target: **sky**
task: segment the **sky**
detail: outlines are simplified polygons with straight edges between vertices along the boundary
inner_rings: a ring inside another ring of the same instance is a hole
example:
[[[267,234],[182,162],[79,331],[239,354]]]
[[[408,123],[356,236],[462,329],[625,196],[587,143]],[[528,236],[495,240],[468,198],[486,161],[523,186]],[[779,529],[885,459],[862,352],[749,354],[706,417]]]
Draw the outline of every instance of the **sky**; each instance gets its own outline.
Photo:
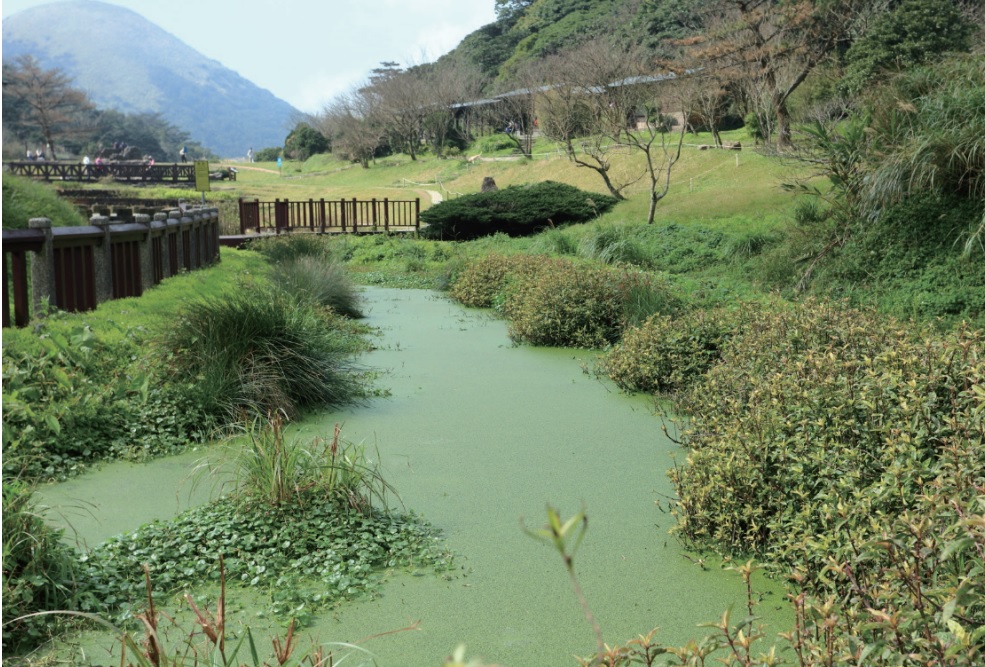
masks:
[[[131,9],[177,37],[207,57],[217,61],[305,113],[318,113],[330,101],[366,80],[371,70],[384,61],[395,61],[404,66],[432,62],[455,47],[469,33],[495,20],[495,0],[100,0]],[[2,18],[32,7],[54,3],[50,0],[2,0]]]

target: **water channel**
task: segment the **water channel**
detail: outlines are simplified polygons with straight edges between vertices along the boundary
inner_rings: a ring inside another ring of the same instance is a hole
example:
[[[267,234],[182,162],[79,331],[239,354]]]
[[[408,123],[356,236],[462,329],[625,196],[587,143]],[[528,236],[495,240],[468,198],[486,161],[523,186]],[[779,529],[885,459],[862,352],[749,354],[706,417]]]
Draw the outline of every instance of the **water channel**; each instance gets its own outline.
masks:
[[[377,349],[363,360],[385,372],[379,383],[392,391],[389,397],[306,421],[300,428],[307,434],[325,436],[340,421],[346,439],[379,447],[385,473],[406,505],[443,530],[449,547],[459,555],[453,576],[397,574],[384,585],[381,596],[324,613],[307,634],[325,641],[352,642],[420,622],[417,630],[388,634],[364,643],[383,667],[437,665],[461,643],[469,657],[511,667],[575,666],[573,655],[591,655],[595,642],[557,553],[522,533],[521,518],[531,529],[543,526],[548,502],[567,516],[585,507],[590,527],[575,561],[581,585],[608,643],[625,641],[659,626],[661,642],[677,645],[706,633],[697,624],[714,621],[731,605],[741,617],[745,598],[741,578],[714,566],[702,568],[667,533],[674,520],[657,503],[673,494],[666,473],[678,448],[665,437],[646,397],[627,397],[583,370],[591,353],[511,345],[503,322],[484,312],[465,309],[429,291],[366,288],[367,322],[381,331]],[[137,466],[118,463],[45,491],[48,504],[89,508],[70,517],[74,529],[91,544],[155,518],[165,518],[206,497],[208,489],[185,482],[193,455]],[[768,596],[758,610],[777,632],[786,628],[782,587],[759,579],[756,587]]]

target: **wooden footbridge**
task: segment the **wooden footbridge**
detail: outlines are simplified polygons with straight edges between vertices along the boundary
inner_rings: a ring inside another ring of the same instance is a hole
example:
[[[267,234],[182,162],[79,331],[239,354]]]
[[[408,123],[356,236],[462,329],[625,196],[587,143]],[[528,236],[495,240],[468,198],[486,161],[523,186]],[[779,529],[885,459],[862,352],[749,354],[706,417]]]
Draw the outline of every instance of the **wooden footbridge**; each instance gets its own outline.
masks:
[[[260,235],[302,231],[325,234],[346,233],[376,233],[415,232],[420,229],[420,199],[409,200],[377,199],[362,200],[354,199],[292,201],[285,199],[270,201],[249,200],[240,198],[239,203],[240,235],[244,240]]]

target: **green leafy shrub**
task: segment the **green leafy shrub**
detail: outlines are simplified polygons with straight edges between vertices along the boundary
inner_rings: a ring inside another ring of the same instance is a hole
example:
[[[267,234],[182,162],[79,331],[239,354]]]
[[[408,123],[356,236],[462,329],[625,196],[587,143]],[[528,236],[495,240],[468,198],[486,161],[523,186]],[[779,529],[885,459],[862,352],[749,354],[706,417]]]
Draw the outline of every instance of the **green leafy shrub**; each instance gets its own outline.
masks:
[[[15,621],[22,616],[38,612],[71,607],[76,594],[75,559],[71,551],[61,540],[61,531],[54,530],[45,523],[43,512],[36,504],[32,489],[21,480],[5,477],[2,484],[3,568],[3,623],[2,640],[3,650],[6,655],[36,647],[48,637],[47,620],[38,617]]]
[[[296,298],[304,300],[332,310],[340,315],[352,318],[361,318],[360,297],[343,265],[329,259],[322,259],[315,256],[302,256],[289,261],[282,261],[273,267],[270,276],[272,283]]]
[[[609,269],[577,265],[565,260],[550,260],[550,271],[540,269],[534,276],[528,275],[511,282],[501,309],[509,323],[509,334],[512,340],[536,345],[590,348],[604,347],[619,338],[624,321],[625,275]]]
[[[509,283],[516,280],[533,279],[557,264],[545,257],[520,254],[510,255],[490,253],[473,260],[460,270],[450,290],[450,296],[466,306],[482,308],[491,308],[502,302]]]
[[[721,351],[727,340],[741,328],[741,311],[726,309],[703,310],[695,309],[679,316],[654,315],[640,326],[627,329],[620,341],[599,360],[597,371],[606,375],[624,390],[650,393],[676,391],[690,386],[699,380],[708,369],[720,359]]]
[[[909,664],[875,656],[924,656],[920,664],[948,654],[955,664],[974,665],[985,645],[985,633],[972,630],[985,624],[985,607],[982,603],[985,534],[980,480],[985,473],[985,359],[981,355],[982,334],[965,330],[937,336],[865,311],[846,309],[828,302],[810,301],[792,309],[745,309],[743,326],[722,348],[721,361],[681,394],[677,407],[689,417],[680,430],[688,461],[670,472],[677,491],[678,532],[687,543],[743,557],[753,553],[791,572],[804,597],[795,598],[795,610],[805,627],[814,622],[823,639],[798,636],[802,646],[821,655],[872,654],[872,664]]]
[[[834,294],[849,293],[857,301],[879,306],[881,310],[897,316],[925,319],[942,318],[948,324],[966,320],[980,322],[985,315],[985,264],[978,253],[970,257],[962,257],[963,240],[981,222],[982,203],[966,199],[923,195],[908,198],[904,203],[886,210],[880,218],[857,233],[829,264],[819,270],[816,290]]]
[[[475,141],[469,149],[470,152],[480,154],[489,154],[504,151],[513,151],[516,145],[508,136],[502,133],[497,133],[482,137]]]
[[[162,342],[171,379],[196,378],[195,393],[211,413],[236,418],[246,411],[263,413],[281,410],[292,416],[309,407],[338,405],[352,402],[364,392],[352,357],[357,348],[355,339],[344,326],[325,316],[324,311],[273,290],[257,289],[192,303],[184,308],[175,324],[162,333]]]
[[[468,240],[501,232],[513,236],[531,235],[544,228],[575,222],[583,222],[594,218],[612,208],[617,201],[610,196],[582,191],[570,185],[549,181],[529,185],[513,186],[497,191],[472,194],[441,202],[421,213],[421,220],[429,225],[421,230],[422,237],[457,240]]]

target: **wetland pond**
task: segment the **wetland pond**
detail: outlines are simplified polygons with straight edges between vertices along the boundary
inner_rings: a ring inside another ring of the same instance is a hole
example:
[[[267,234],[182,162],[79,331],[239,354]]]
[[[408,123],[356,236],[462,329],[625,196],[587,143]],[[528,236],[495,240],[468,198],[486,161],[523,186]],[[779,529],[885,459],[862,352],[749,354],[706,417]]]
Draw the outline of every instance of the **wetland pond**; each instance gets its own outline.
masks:
[[[708,633],[697,624],[717,621],[730,606],[736,619],[746,616],[744,586],[739,575],[713,565],[703,568],[668,533],[674,519],[659,507],[674,493],[666,474],[679,450],[666,436],[648,398],[627,396],[583,370],[591,364],[591,352],[511,345],[504,322],[485,312],[466,309],[430,291],[368,288],[364,292],[366,323],[381,330],[376,349],[363,362],[384,372],[378,383],[392,394],[365,405],[309,418],[298,427],[305,437],[326,436],[341,422],[345,439],[379,448],[384,474],[406,506],[442,530],[457,560],[451,576],[395,574],[383,584],[379,596],[320,613],[305,634],[324,642],[352,642],[383,634],[362,644],[383,667],[439,665],[461,643],[468,658],[511,667],[576,666],[573,655],[590,656],[596,644],[557,552],[524,534],[521,523],[535,530],[545,524],[547,503],[557,507],[565,518],[584,508],[589,518],[588,531],[575,559],[576,574],[607,643],[625,642],[658,626],[657,641],[675,646]],[[187,505],[205,501],[210,489],[188,484],[188,471],[200,452],[141,465],[114,464],[44,491],[44,502],[57,507],[87,507],[90,511],[67,516],[79,538],[91,544],[154,519],[171,517]],[[770,637],[788,627],[783,587],[777,583],[756,578],[754,587],[766,597],[756,611],[768,623]],[[419,621],[418,630],[385,634]],[[240,610],[241,621],[256,624],[247,609]]]

